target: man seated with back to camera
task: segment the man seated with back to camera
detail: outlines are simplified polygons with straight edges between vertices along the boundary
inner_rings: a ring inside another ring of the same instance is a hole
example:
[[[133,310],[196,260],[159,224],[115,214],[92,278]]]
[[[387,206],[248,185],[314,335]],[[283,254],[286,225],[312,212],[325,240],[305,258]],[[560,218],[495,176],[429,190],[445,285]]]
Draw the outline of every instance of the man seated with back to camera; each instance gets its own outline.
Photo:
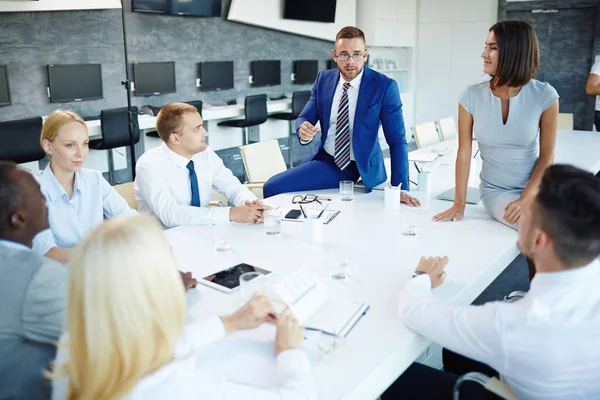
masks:
[[[537,272],[525,297],[515,302],[490,302],[480,306],[454,306],[433,298],[431,289],[443,284],[448,258],[434,257],[421,260],[413,278],[402,291],[399,301],[400,315],[407,327],[450,350],[444,358],[444,372],[415,363],[387,390],[381,399],[451,398],[454,385],[459,375],[475,371],[498,376],[522,400],[542,400],[600,399],[600,347],[598,343],[600,336],[600,230],[600,180],[588,172],[566,165],[553,165],[546,170],[538,187],[523,202],[519,224],[518,246],[524,255],[533,259]],[[498,398],[479,387],[473,389],[481,391],[461,398]]]
[[[156,125],[157,131],[163,142],[161,146],[148,151],[141,156],[136,166],[136,176],[134,190],[140,213],[155,215],[166,228],[184,225],[202,225],[216,223],[226,223],[230,221],[241,223],[258,223],[263,221],[263,212],[268,208],[224,166],[223,162],[206,143],[207,133],[203,126],[203,120],[195,107],[184,103],[172,103],[164,106],[157,116]],[[232,207],[209,207],[213,188],[225,196]]]

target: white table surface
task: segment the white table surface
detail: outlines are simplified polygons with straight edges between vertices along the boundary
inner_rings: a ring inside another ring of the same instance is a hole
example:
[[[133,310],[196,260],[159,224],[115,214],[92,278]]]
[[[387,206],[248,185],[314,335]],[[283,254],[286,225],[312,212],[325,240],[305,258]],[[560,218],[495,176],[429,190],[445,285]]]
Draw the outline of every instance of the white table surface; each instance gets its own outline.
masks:
[[[461,305],[468,305],[494,280],[519,253],[516,244],[517,232],[491,219],[481,205],[467,205],[464,220],[459,223],[435,223],[431,221],[433,215],[449,207],[452,203],[433,199],[439,193],[453,186],[456,141],[448,141],[417,151],[433,151],[448,153],[438,159],[432,177],[432,193],[412,192],[425,203],[418,213],[419,237],[405,237],[401,235],[401,211],[385,210],[383,202],[383,192],[357,193],[353,202],[341,202],[336,190],[314,192],[334,197],[329,208],[343,211],[336,219],[324,227],[324,245],[316,246],[302,242],[302,223],[283,221],[281,237],[266,237],[262,225],[230,225],[225,228],[232,239],[234,250],[228,254],[219,254],[213,250],[212,227],[181,227],[166,231],[166,235],[173,248],[181,270],[192,271],[197,278],[243,262],[278,272],[267,281],[269,286],[303,265],[324,278],[332,294],[368,303],[371,307],[346,338],[344,345],[324,361],[311,360],[322,399],[371,399],[377,397],[422,353],[429,343],[423,338],[404,327],[397,314],[397,295],[411,275],[421,255],[446,255],[450,258],[445,285],[435,290],[436,296]],[[221,363],[215,370],[233,380],[257,382],[257,374],[263,378],[262,384],[273,383],[273,352],[263,343],[273,338],[273,329],[266,328],[250,334],[245,346],[238,346],[234,355],[223,345],[208,363]],[[569,162],[593,172],[600,170],[600,134],[573,131],[558,133],[556,162]],[[190,313],[196,317],[233,311],[242,301],[238,293],[228,295],[200,285],[191,295]],[[351,281],[343,283],[328,280],[325,250],[332,247],[350,255]],[[255,354],[251,356],[243,353],[252,340],[263,345],[263,357],[259,362]],[[274,206],[290,207],[292,194],[285,194],[268,199],[267,203]],[[240,376],[239,371],[252,367],[252,362],[262,363],[265,372]],[[476,170],[481,164],[473,163]]]

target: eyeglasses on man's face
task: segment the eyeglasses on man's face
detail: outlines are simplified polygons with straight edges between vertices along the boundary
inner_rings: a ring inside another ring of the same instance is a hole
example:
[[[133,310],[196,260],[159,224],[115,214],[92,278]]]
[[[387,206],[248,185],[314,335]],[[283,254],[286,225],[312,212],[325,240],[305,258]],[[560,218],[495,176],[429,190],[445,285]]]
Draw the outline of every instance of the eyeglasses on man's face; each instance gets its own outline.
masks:
[[[351,58],[356,62],[360,61],[366,57],[366,53],[362,52],[364,53],[361,53],[350,55],[346,53],[338,54],[336,54],[336,58],[339,60],[343,61],[347,61]]]

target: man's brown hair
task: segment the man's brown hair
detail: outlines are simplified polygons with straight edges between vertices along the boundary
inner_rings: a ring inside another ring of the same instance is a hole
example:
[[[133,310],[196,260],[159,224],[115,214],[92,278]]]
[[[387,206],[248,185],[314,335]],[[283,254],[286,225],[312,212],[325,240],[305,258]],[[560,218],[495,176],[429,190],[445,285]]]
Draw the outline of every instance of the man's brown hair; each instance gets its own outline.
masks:
[[[366,40],[363,31],[356,27],[352,26],[346,26],[339,31],[336,36],[336,41],[340,39],[347,39],[360,38],[364,41],[366,46]]]
[[[180,129],[182,121],[182,116],[187,113],[198,112],[197,108],[189,104],[183,103],[171,103],[162,107],[156,119],[156,126],[158,134],[164,142],[168,142],[169,136],[171,133],[178,132]]]
[[[540,61],[540,52],[538,39],[534,30],[527,22],[521,21],[502,21],[493,25],[489,30],[494,32],[499,51],[499,57],[497,71],[490,81],[490,85],[492,89],[506,85],[510,87],[518,87],[524,85],[536,76]]]

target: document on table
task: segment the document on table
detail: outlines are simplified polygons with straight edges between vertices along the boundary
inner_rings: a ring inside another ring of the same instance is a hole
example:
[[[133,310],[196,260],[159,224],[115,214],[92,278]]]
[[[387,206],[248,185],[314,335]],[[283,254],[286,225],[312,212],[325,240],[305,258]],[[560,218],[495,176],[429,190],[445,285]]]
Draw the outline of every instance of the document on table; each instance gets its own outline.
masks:
[[[282,281],[275,285],[275,292],[289,308],[302,325],[309,329],[318,330],[328,334],[345,337],[353,327],[369,308],[367,304],[361,303],[346,299],[331,297],[323,283],[304,268],[300,268]]]
[[[340,211],[338,210],[332,210],[326,209],[321,217],[323,220],[323,224],[328,224],[339,215]],[[301,214],[298,219],[292,219],[283,217],[281,221],[299,222],[303,222],[305,218]],[[281,207],[281,215],[285,216],[289,211],[294,210],[301,210],[298,208],[287,208]]]
[[[408,159],[409,161],[420,162],[432,162],[436,160],[439,155],[437,152],[434,152],[428,149],[425,151],[418,151],[420,150],[413,151],[408,153]]]

